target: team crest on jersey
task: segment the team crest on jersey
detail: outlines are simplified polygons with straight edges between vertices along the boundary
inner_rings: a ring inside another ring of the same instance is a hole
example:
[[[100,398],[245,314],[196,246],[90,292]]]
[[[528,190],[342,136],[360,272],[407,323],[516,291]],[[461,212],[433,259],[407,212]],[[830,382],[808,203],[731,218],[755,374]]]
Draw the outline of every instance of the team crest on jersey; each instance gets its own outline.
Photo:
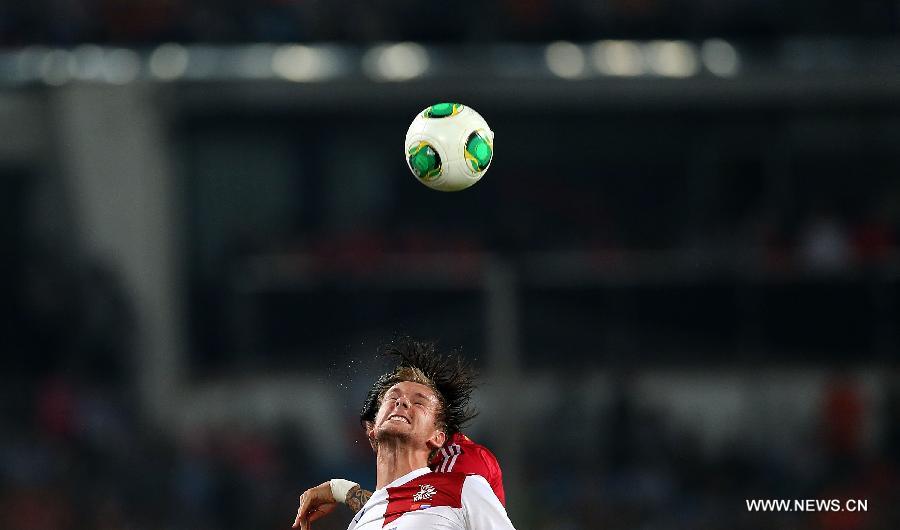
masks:
[[[414,502],[420,502],[425,500],[429,500],[438,492],[432,485],[424,484],[420,486],[419,491],[413,495],[412,500]]]
[[[462,508],[462,502],[461,498],[463,485],[467,475],[462,473],[437,473],[431,472],[419,476],[400,486],[386,488],[388,497],[388,504],[385,510],[382,528],[390,528],[391,523],[406,514],[413,512],[421,513],[435,507]]]

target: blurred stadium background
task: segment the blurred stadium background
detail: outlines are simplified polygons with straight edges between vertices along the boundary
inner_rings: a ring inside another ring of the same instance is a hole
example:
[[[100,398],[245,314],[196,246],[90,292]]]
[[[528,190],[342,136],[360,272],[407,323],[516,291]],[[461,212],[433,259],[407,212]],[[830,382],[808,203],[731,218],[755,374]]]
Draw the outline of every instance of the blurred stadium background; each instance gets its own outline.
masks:
[[[0,447],[0,527],[13,530],[289,528],[302,489],[340,475],[374,486],[373,460],[356,424],[357,407],[378,368],[371,354],[396,332],[461,347],[484,372],[472,437],[494,449],[504,468],[511,517],[519,529],[900,529],[900,372],[900,253],[900,1],[884,0],[837,3],[681,0],[390,2],[269,0],[224,2],[44,0],[0,5],[0,160],[4,345]],[[416,111],[446,99],[472,105],[496,131],[497,161],[472,190],[444,195],[416,183],[401,158],[402,136]],[[749,513],[747,498],[867,499],[865,513]],[[320,528],[345,528],[346,512]]]

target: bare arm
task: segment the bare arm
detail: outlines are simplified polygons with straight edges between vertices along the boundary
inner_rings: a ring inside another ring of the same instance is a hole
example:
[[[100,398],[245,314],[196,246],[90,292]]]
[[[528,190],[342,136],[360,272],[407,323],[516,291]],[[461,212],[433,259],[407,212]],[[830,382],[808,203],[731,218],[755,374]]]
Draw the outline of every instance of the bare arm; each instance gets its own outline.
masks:
[[[302,530],[309,530],[311,522],[329,514],[336,508],[337,502],[333,494],[330,482],[326,482],[307,490],[299,498],[299,508],[292,528]],[[346,493],[345,504],[355,513],[359,512],[372,495],[370,491],[362,489],[359,485],[355,485]]]
[[[353,486],[348,492],[346,498],[346,504],[354,513],[358,513],[369,499],[372,495],[372,492],[361,488],[360,486]]]
[[[299,506],[295,520],[292,529],[310,530],[310,523],[330,513],[337,507],[337,503],[333,497],[331,487],[329,481],[307,490],[299,497]]]

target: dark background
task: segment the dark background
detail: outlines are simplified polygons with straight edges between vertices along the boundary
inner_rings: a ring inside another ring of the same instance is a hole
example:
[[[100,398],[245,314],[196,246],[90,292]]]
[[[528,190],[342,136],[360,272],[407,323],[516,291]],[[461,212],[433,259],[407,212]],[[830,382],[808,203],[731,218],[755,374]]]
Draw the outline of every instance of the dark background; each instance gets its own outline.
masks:
[[[900,77],[899,4],[894,1],[845,2],[565,1],[415,3],[406,1],[114,2],[77,0],[0,6],[0,211],[3,362],[0,417],[0,527],[14,529],[289,528],[300,491],[339,476],[374,487],[374,461],[355,419],[366,389],[383,366],[375,354],[380,344],[404,332],[460,351],[482,370],[478,418],[465,431],[495,452],[504,469],[510,517],[519,529],[731,528],[886,529],[897,527],[900,390],[896,361],[900,352]],[[483,181],[460,193],[437,193],[414,181],[400,154],[404,131],[417,112],[438,101],[459,101],[480,111],[495,132],[495,159]],[[865,499],[866,512],[750,513],[746,499]],[[344,528],[350,516],[345,510],[316,527]]]

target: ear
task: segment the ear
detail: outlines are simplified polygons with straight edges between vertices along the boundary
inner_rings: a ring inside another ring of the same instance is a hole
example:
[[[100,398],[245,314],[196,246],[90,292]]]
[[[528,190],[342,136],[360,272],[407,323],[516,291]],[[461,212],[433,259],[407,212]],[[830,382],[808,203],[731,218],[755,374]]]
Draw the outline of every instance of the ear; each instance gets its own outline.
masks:
[[[446,433],[442,430],[435,430],[431,438],[426,441],[429,450],[436,450],[441,448],[445,443],[447,438]]]
[[[374,422],[370,421],[365,421],[364,426],[367,438],[373,450],[376,450],[376,442],[375,435]]]

